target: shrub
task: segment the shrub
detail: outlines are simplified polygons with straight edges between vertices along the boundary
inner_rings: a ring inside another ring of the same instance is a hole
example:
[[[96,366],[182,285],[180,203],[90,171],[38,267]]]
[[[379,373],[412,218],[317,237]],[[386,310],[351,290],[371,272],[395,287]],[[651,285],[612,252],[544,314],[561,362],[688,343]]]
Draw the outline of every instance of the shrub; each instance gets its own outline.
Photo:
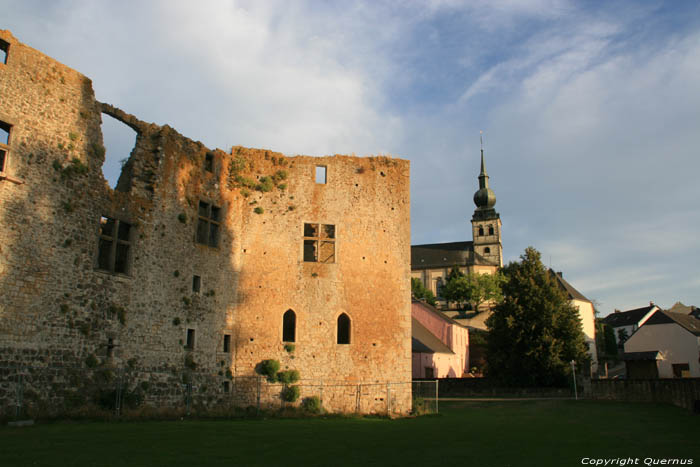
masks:
[[[85,362],[87,367],[90,368],[94,368],[98,365],[98,361],[94,354],[90,354],[86,359]]]
[[[258,207],[255,208],[254,211],[256,214],[262,214],[264,213],[264,209],[263,208],[258,206]]]
[[[275,382],[277,378],[277,374],[280,368],[280,362],[273,359],[268,359],[270,360],[265,360],[260,363],[258,372],[262,375],[267,376],[268,382]]]
[[[274,187],[274,184],[272,178],[268,176],[264,176],[260,178],[259,182],[256,186],[255,188],[259,191],[263,192],[267,192],[271,191]]]
[[[284,350],[290,353],[294,352],[295,348],[295,344],[288,343],[284,345]]]
[[[292,384],[298,381],[300,377],[298,370],[288,370],[286,371],[282,371],[277,373],[277,380],[285,384]]]
[[[191,353],[188,353],[185,358],[185,367],[191,370],[192,370],[196,369],[197,365]]]
[[[175,317],[172,322],[174,326],[179,326],[181,322],[181,321],[179,317]]]
[[[300,395],[300,391],[299,386],[286,386],[282,391],[282,399],[287,402],[294,402],[298,399]]]
[[[315,414],[318,414],[322,412],[321,402],[319,396],[310,396],[312,397],[307,397],[302,400],[301,406],[304,411]]]
[[[187,218],[185,214],[184,213],[180,213],[178,216],[178,220],[182,223],[185,224],[187,220]]]

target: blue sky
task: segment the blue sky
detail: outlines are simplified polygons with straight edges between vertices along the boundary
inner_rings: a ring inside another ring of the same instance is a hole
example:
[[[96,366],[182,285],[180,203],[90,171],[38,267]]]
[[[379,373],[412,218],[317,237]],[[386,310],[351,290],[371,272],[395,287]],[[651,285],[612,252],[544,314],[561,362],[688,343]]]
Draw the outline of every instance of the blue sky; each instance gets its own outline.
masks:
[[[3,13],[0,28],[10,29],[19,40],[92,77],[97,97],[145,120],[170,125],[191,138],[226,150],[235,145],[266,148],[289,154],[387,154],[411,160],[412,242],[416,244],[470,239],[470,221],[479,168],[479,131],[483,129],[487,168],[502,217],[505,260],[515,260],[531,244],[583,294],[597,302],[601,314],[643,306],[651,300],[665,308],[677,301],[700,306],[700,211],[698,179],[700,161],[700,3],[693,1],[653,2],[571,2],[564,0],[447,0],[388,2],[222,1],[203,2],[13,1],[0,1]],[[105,117],[106,175],[113,180],[133,144],[133,133]]]

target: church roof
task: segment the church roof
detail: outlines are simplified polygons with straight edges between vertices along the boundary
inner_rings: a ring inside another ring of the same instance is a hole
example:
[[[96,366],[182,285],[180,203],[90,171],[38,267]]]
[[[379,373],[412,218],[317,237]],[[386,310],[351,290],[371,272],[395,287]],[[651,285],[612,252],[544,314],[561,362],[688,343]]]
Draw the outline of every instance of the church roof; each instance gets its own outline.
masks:
[[[561,272],[556,272],[550,268],[549,272],[555,279],[559,287],[566,292],[570,300],[575,300],[586,301],[592,303],[591,301],[578,291],[567,281],[563,277]]]
[[[454,242],[430,244],[416,245],[411,245],[411,268],[415,269],[438,268],[451,267],[455,265],[469,265],[473,264],[486,265],[494,265],[493,263],[479,254],[473,251],[473,241],[463,241],[461,242]]]
[[[441,341],[418,321],[414,318],[412,318],[412,353],[434,353],[453,354],[455,353]]]

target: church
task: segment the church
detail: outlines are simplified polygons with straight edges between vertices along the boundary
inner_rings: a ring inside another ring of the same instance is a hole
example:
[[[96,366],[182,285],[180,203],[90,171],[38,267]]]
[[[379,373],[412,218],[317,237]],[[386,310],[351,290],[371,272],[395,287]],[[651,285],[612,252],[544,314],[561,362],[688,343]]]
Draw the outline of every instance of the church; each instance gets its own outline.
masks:
[[[451,270],[456,266],[462,273],[485,273],[494,274],[503,264],[503,253],[501,235],[501,222],[499,213],[495,210],[496,198],[494,191],[489,187],[489,177],[486,170],[483,147],[481,153],[481,170],[478,177],[479,183],[479,189],[474,195],[474,201],[476,208],[471,219],[472,229],[472,241],[468,241],[415,245],[411,246],[411,277],[419,279],[427,289],[431,290],[438,299],[440,307],[444,309],[448,304],[441,298],[442,289]]]

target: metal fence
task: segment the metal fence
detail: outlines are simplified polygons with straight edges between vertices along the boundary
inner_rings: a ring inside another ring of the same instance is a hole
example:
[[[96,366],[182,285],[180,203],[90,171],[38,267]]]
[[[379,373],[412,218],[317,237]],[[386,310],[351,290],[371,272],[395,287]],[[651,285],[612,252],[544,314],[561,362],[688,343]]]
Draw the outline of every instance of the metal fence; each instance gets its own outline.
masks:
[[[0,368],[0,418],[10,419],[91,416],[114,417],[154,417],[256,415],[263,411],[284,411],[329,412],[398,415],[412,413],[438,413],[437,381],[393,382],[337,381],[313,379],[302,379],[290,384],[269,381],[263,376],[234,377],[230,375],[181,370],[149,371],[128,367],[46,367],[15,366]]]

